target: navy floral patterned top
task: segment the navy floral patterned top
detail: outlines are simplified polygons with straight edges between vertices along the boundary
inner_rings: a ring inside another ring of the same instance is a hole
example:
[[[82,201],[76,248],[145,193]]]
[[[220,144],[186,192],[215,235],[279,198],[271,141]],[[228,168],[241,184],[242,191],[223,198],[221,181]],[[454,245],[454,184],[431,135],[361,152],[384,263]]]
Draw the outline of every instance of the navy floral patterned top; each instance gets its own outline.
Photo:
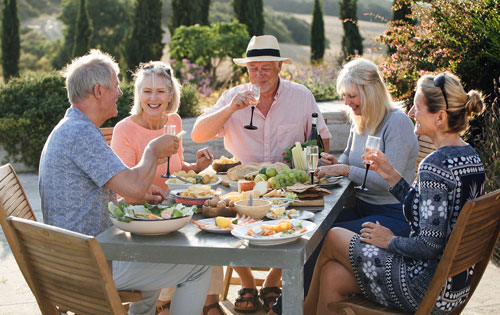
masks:
[[[425,158],[419,166],[418,176],[412,188],[403,178],[391,189],[391,193],[403,203],[403,210],[411,228],[410,237],[394,237],[387,250],[360,241],[359,235],[355,235],[350,242],[349,255],[356,278],[363,294],[369,299],[385,306],[411,312],[415,311],[423,298],[430,283],[459,214],[465,202],[483,195],[485,179],[484,167],[478,154],[470,145],[464,146],[448,146],[440,148]],[[433,310],[433,314],[448,313],[464,302],[468,295],[473,268],[447,280]]]

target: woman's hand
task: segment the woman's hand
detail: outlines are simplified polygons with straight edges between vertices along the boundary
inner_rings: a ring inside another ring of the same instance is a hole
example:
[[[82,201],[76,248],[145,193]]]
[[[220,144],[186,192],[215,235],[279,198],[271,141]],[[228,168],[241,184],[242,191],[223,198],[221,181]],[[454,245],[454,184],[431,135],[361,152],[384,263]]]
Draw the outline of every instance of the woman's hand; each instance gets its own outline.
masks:
[[[374,171],[387,181],[392,188],[401,179],[401,175],[392,165],[389,161],[384,153],[378,150],[370,149],[361,157],[366,160],[362,163],[366,165],[366,161],[371,162],[370,169]]]
[[[320,154],[321,160],[321,165],[327,166],[330,165],[338,164],[338,160],[336,159],[334,155],[329,154],[325,152],[323,152]]]
[[[334,164],[336,165],[323,166],[319,167],[315,172],[315,175],[319,178],[321,178],[325,176],[348,176],[349,169],[349,165],[341,164]]]
[[[209,166],[215,157],[214,153],[208,148],[206,147],[197,151],[196,157],[197,159],[195,167],[195,171],[198,173],[200,172]]]
[[[366,222],[362,224],[362,228],[360,231],[361,237],[360,241],[371,244],[383,249],[387,249],[391,241],[395,236],[390,229],[383,226],[376,220],[376,223],[370,222]]]

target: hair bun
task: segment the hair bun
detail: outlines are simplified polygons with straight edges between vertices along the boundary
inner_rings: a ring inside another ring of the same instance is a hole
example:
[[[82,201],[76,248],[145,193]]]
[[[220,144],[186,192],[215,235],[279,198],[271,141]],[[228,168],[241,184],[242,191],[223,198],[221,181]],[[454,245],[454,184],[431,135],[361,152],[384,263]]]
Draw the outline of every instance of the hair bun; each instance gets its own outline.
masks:
[[[484,108],[484,106],[483,99],[481,93],[475,90],[471,90],[467,95],[467,101],[465,105],[466,116],[470,117],[474,114],[478,114],[482,112]]]

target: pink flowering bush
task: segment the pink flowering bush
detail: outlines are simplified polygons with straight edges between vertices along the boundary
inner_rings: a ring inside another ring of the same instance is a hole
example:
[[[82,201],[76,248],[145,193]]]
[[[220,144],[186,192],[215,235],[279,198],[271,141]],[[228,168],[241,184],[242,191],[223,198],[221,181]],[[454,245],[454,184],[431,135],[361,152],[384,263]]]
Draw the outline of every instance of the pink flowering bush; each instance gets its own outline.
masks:
[[[179,62],[174,59],[170,60],[170,63],[177,77],[180,81],[181,85],[189,83],[195,86],[199,91],[202,95],[206,96],[210,95],[213,91],[212,85],[210,80],[210,76],[208,72],[203,65],[198,65],[191,63],[189,59],[184,58]]]
[[[284,79],[304,85],[312,92],[317,102],[318,101],[324,101],[338,99],[340,98],[336,93],[336,78],[339,69],[331,64],[322,63],[324,64],[309,66],[296,66],[292,69],[282,71],[281,75]]]

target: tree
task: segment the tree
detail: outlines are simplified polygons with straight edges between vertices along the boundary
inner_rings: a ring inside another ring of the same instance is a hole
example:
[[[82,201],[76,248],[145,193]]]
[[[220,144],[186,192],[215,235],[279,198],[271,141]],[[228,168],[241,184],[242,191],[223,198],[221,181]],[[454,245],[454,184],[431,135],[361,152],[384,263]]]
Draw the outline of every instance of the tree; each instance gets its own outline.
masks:
[[[357,15],[357,0],[342,0],[339,5],[340,5],[340,15],[339,17],[343,24],[344,33],[342,39],[341,45],[343,54],[346,59],[353,55],[363,55],[363,46],[362,41],[363,39],[359,33]]]
[[[311,28],[311,57],[311,63],[321,63],[324,55],[325,49],[325,37],[322,7],[320,0],[314,0],[313,18]]]
[[[4,0],[3,16],[2,23],[2,64],[4,80],[7,83],[11,77],[18,76],[19,72],[20,46],[20,40],[19,27],[20,23],[17,11],[17,4],[16,0]]]
[[[136,0],[135,13],[132,24],[132,29],[125,42],[123,48],[123,53],[128,69],[134,69],[142,62],[147,62],[153,60],[161,60],[163,50],[162,37],[163,31],[161,27],[161,14],[162,0]],[[130,76],[130,72],[126,73]]]
[[[88,51],[90,47],[90,42],[92,34],[92,29],[88,15],[87,11],[86,2],[85,0],[79,0],[80,4],[77,17],[76,24],[76,29],[74,41],[74,45],[72,53],[72,58],[85,55]]]
[[[243,55],[249,40],[249,36],[245,25],[234,22],[230,23],[214,23],[210,26],[191,25],[193,26],[181,26],[176,29],[169,45],[170,56],[180,62],[185,58],[198,65],[203,65],[210,74],[211,84],[213,87],[217,85],[216,71],[218,66],[229,57],[238,57]]]
[[[411,17],[412,12],[411,9],[411,0],[393,0],[393,12],[392,19],[390,24],[395,27],[399,26],[403,26],[407,24],[415,24],[415,21]],[[396,50],[394,47],[388,46],[388,54],[392,54],[396,52]]]
[[[97,48],[110,54],[118,58],[120,55],[120,45],[126,36],[126,32],[130,29],[130,21],[131,19],[129,6],[130,0],[101,0],[97,1],[86,1],[88,16],[92,18],[93,32],[89,47],[92,48]],[[57,69],[61,68],[71,60],[73,49],[76,30],[76,22],[79,8],[78,1],[70,0],[61,0],[61,11],[57,18],[64,24],[63,33],[64,39],[60,41],[55,56],[52,60],[52,65]]]
[[[263,0],[233,0],[233,6],[234,12],[239,22],[246,25],[248,32],[250,36],[258,36],[264,34],[264,25],[263,4]]]
[[[182,25],[187,26],[198,24],[203,25],[209,25],[209,20],[208,18],[209,14],[210,0],[171,0],[171,14],[169,18],[168,25],[169,30],[171,34],[174,34],[176,28]]]

